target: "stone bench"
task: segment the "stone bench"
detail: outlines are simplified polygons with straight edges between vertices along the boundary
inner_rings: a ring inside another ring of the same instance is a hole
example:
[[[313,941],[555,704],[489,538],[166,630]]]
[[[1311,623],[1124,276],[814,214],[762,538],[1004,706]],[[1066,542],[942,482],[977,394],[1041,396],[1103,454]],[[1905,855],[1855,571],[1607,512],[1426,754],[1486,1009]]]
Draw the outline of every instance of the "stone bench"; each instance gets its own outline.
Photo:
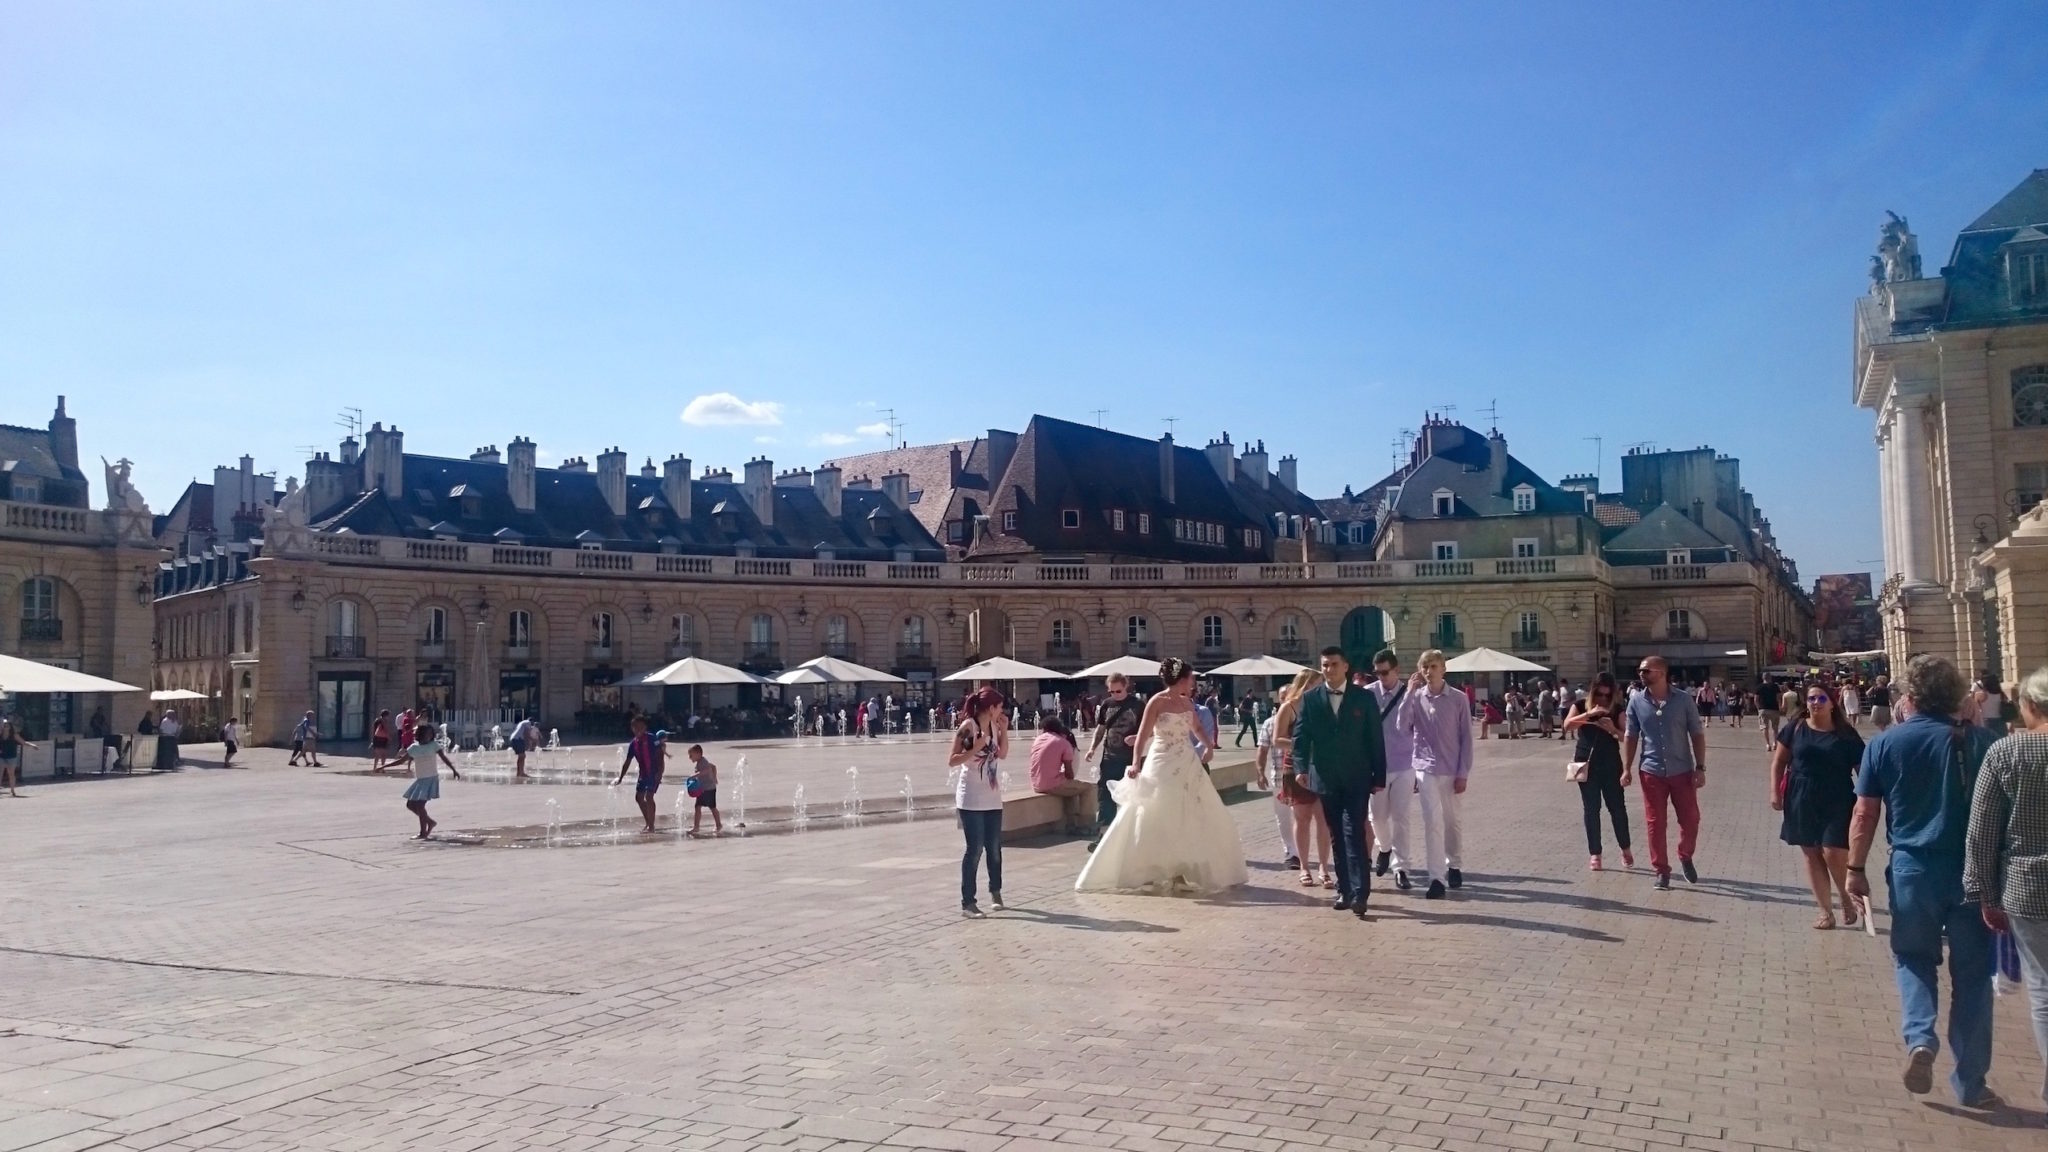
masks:
[[[1006,791],[1004,799],[1003,837],[1006,842],[1061,831],[1063,822],[1063,798],[1022,789]],[[1224,749],[1210,765],[1210,779],[1226,803],[1236,802],[1249,792],[1257,777],[1255,760],[1238,749]],[[1096,816],[1096,795],[1092,789],[1081,798],[1083,820],[1092,823]]]

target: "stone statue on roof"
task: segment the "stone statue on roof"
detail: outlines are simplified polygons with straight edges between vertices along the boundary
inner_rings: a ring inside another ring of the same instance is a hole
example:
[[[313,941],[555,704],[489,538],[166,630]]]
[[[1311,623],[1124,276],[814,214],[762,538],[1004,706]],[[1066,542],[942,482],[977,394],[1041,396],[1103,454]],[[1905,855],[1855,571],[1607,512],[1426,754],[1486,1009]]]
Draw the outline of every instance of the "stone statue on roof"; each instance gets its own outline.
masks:
[[[131,481],[132,462],[125,457],[113,463],[107,463],[103,457],[102,462],[105,469],[106,507],[107,511],[148,514],[149,510],[145,501]]]
[[[1887,221],[1881,226],[1877,255],[1882,264],[1886,283],[1921,279],[1921,260],[1917,246],[1917,238],[1911,231],[1907,220],[1894,212],[1886,210]]]

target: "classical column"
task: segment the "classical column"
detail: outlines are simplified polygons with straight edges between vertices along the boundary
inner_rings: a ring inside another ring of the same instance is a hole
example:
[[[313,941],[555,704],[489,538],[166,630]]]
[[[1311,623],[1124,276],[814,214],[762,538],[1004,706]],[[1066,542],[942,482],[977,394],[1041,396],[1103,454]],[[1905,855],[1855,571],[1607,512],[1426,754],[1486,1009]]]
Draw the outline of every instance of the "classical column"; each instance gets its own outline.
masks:
[[[1894,517],[1898,495],[1893,477],[1894,455],[1890,447],[1888,429],[1880,425],[1876,435],[1879,459],[1880,505],[1884,571],[1887,578],[1900,569],[1897,551],[1898,533],[1894,525]]]
[[[1933,486],[1928,454],[1924,397],[1902,398],[1897,418],[1896,447],[1901,456],[1900,492],[1903,524],[1903,554],[1901,558],[1906,584],[1926,585],[1932,582],[1935,569],[1935,533],[1932,515]]]

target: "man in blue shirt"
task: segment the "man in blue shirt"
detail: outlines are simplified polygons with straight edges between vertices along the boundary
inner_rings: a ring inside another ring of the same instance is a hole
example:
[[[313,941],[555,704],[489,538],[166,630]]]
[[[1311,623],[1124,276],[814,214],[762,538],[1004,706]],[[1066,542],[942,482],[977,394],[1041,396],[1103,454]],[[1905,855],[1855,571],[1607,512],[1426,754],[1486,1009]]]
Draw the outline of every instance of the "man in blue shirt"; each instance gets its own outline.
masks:
[[[1850,831],[1848,892],[1866,902],[1871,890],[1864,870],[1882,808],[1891,850],[1886,876],[1892,910],[1891,944],[1902,1013],[1902,1037],[1909,1050],[1903,1080],[1910,1093],[1930,1092],[1937,1051],[1938,974],[1946,935],[1952,985],[1948,1037],[1956,1065],[1950,1081],[1958,1101],[1970,1108],[1995,1108],[1999,1099],[1985,1084],[1992,1052],[1992,943],[1978,904],[1964,900],[1963,879],[1966,840],[1975,776],[1993,737],[1987,730],[1955,721],[1967,686],[1955,665],[1942,657],[1923,655],[1911,659],[1895,690],[1911,700],[1913,717],[1876,735],[1865,748],[1856,785],[1858,798]]]
[[[1697,790],[1706,783],[1706,746],[1703,723],[1691,693],[1670,686],[1668,662],[1662,656],[1646,656],[1637,669],[1645,690],[1631,696],[1625,714],[1622,786],[1627,788],[1640,760],[1646,825],[1656,889],[1670,890],[1672,873],[1665,832],[1667,803],[1678,819],[1678,862],[1688,883],[1698,883],[1698,874],[1693,860],[1700,824]]]

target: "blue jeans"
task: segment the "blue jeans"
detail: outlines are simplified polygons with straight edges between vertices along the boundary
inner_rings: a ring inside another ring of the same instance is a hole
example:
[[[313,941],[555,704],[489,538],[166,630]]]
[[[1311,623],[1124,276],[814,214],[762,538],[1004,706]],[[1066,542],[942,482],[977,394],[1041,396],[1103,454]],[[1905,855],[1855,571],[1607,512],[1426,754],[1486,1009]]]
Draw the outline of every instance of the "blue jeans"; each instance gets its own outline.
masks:
[[[2031,1017],[2036,1043],[2044,1063],[2048,1066],[2048,919],[2037,919],[2009,916],[2011,934],[2020,953],[2031,1010]],[[2048,1103],[2048,1070],[2044,1070],[2041,1093],[2044,1103]]]
[[[1902,1012],[1902,1035],[1906,1046],[1940,1050],[1937,1035],[1939,969],[1943,959],[1943,938],[1947,938],[1951,996],[1947,1035],[1956,1067],[1949,1082],[1959,1101],[1967,1101],[1983,1091],[1992,1053],[1993,956],[1990,932],[1982,923],[1980,905],[1963,901],[1961,858],[1921,856],[1894,850],[1886,870],[1892,913],[1891,943]]]
[[[963,907],[974,904],[977,896],[976,877],[977,866],[985,852],[991,897],[999,897],[1002,889],[1001,851],[1002,809],[982,811],[957,810],[965,840],[965,850],[962,863],[961,900]]]

